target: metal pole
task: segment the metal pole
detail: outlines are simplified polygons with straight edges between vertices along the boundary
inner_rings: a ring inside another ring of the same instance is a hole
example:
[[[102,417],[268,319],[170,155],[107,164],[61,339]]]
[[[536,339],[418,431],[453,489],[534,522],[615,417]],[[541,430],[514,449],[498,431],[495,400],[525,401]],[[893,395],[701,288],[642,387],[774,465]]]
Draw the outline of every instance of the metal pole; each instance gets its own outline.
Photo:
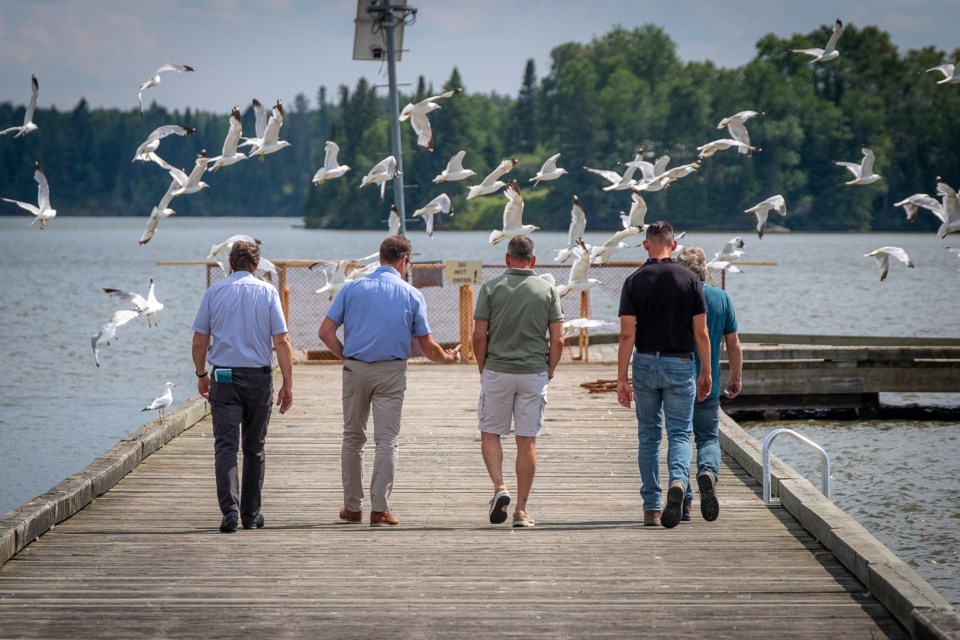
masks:
[[[396,161],[398,174],[393,183],[395,204],[397,208],[400,220],[399,235],[406,236],[406,223],[403,176],[403,165],[400,133],[399,110],[399,99],[396,80],[394,31],[395,19],[393,11],[394,7],[388,2],[382,19],[386,37],[389,91],[390,126],[391,148]]]

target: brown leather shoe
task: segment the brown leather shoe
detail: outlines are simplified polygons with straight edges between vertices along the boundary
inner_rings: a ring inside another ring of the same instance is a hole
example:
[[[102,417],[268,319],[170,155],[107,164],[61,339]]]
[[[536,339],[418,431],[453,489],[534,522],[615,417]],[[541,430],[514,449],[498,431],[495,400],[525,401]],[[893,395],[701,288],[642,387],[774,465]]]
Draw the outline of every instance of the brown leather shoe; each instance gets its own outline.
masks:
[[[654,510],[655,511],[644,511],[643,524],[645,526],[654,527],[658,527],[662,524],[660,518],[662,512]]]
[[[399,524],[399,520],[394,515],[388,511],[384,512],[380,512],[372,511],[370,515],[370,527],[394,526]]]
[[[339,512],[339,518],[343,521],[353,524],[362,522],[362,511],[353,511],[349,510],[344,506],[342,506]]]

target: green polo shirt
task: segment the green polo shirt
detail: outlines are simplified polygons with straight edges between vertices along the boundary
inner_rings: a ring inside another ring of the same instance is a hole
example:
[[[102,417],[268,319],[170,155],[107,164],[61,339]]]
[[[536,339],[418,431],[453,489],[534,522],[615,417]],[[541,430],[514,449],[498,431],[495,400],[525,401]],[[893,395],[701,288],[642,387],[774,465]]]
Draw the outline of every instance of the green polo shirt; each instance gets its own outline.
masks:
[[[548,370],[547,359],[549,353],[548,328],[549,323],[563,322],[564,318],[558,294],[552,285],[538,276],[532,269],[508,268],[504,273],[486,282],[480,287],[473,319],[489,321],[487,353],[484,367],[500,373],[540,373]]]

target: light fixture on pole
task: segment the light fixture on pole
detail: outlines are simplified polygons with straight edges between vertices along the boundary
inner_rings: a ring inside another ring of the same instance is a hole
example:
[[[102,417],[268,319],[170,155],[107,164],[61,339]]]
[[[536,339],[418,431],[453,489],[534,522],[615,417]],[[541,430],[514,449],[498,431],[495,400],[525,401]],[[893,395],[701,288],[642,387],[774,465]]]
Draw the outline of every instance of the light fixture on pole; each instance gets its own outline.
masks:
[[[399,117],[399,99],[397,88],[395,62],[400,60],[402,52],[403,34],[403,27],[415,21],[417,9],[406,5],[406,0],[358,0],[353,59],[382,61],[386,59],[388,67],[390,132],[392,153],[396,159],[398,176],[394,179],[394,199],[400,219],[400,235],[406,235],[406,221],[403,176],[403,166]]]

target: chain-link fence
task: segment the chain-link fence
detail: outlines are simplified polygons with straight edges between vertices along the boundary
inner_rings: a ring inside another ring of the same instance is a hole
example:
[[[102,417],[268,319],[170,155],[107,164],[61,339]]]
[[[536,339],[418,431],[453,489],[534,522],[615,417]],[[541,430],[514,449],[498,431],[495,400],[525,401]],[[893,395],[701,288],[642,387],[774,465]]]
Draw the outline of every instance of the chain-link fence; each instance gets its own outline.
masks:
[[[336,292],[317,292],[330,281],[330,266],[325,274],[321,268],[308,268],[317,261],[291,260],[273,260],[278,270],[273,282],[280,292],[294,349],[307,353],[309,359],[323,360],[333,357],[319,339],[318,330]],[[506,269],[505,265],[483,265],[481,280],[476,286],[444,283],[444,262],[431,263],[414,263],[407,279],[423,293],[427,306],[428,318],[434,340],[446,346],[469,342],[472,333],[473,311],[480,284],[500,274]],[[585,293],[572,291],[561,299],[565,319],[588,318],[607,321],[612,324],[594,330],[577,332],[583,345],[588,335],[616,335],[619,330],[618,312],[621,289],[624,281],[643,262],[614,262],[590,266],[590,277],[601,282]],[[570,266],[562,264],[537,264],[537,274],[552,274],[558,285],[567,282]],[[213,263],[207,265],[208,284],[223,278],[225,274]],[[363,267],[361,263],[351,263],[347,270]],[[720,287],[719,276],[715,284]]]

